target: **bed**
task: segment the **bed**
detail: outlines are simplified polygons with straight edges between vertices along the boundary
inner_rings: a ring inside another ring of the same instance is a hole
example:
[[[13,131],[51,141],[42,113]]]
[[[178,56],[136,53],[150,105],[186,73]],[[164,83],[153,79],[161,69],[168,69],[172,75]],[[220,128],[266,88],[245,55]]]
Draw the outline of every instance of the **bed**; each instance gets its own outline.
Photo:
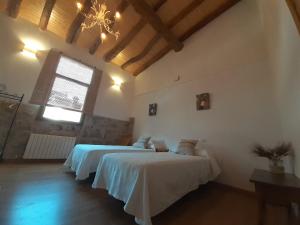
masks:
[[[151,152],[155,151],[151,149],[146,149],[129,146],[102,145],[77,144],[72,150],[64,164],[67,167],[73,171],[76,175],[76,180],[83,180],[89,177],[90,173],[96,172],[97,167],[103,156],[108,153],[126,153],[131,152],[138,153],[136,152],[142,153]]]
[[[202,184],[204,184],[216,178],[220,174],[220,169],[214,159],[207,154],[200,156],[179,155],[171,152],[159,153],[137,154],[133,153],[115,154],[108,154],[103,157],[102,161],[98,166],[95,178],[92,187],[106,189],[110,195],[125,203],[124,210],[129,214],[135,216],[136,223],[143,225],[151,225],[151,218],[164,210],[188,193],[196,189]]]

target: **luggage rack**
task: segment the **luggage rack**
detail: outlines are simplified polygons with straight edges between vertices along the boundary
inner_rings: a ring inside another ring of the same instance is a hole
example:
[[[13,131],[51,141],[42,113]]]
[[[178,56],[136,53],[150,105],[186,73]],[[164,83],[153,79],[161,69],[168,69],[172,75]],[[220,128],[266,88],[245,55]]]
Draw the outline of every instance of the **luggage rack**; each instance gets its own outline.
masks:
[[[1,92],[0,90],[0,100],[3,99],[7,99],[9,100],[16,101],[16,104],[13,104],[8,107],[10,108],[16,106],[13,112],[12,113],[12,119],[9,125],[9,127],[4,139],[3,145],[1,146],[0,147],[0,160],[4,159],[3,158],[3,154],[7,144],[8,139],[15,121],[18,111],[23,100],[24,94],[20,96],[19,95],[11,94],[10,94],[6,92]]]

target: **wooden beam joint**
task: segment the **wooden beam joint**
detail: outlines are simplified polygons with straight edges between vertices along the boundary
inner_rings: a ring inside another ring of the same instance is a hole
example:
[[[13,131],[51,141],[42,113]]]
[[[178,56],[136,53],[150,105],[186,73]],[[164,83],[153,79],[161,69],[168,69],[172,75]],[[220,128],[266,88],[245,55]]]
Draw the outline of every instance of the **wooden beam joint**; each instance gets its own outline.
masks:
[[[209,14],[203,19],[189,29],[182,35],[180,36],[179,40],[183,42],[193,34],[197,31],[202,28],[215,19],[227,10],[242,0],[230,0],[222,4],[216,9]],[[153,64],[165,55],[171,50],[170,46],[166,46],[166,47],[162,49],[148,61],[134,72],[133,75],[136,76]]]
[[[149,5],[143,0],[128,0],[128,2],[132,5],[136,12],[140,14],[158,33],[162,35],[162,36],[176,52],[181,50],[183,47],[183,43],[180,42],[172,32],[162,21],[159,17]]]
[[[109,62],[114,58],[122,51],[126,48],[126,47],[133,39],[144,27],[146,24],[146,22],[143,17],[142,17],[128,33],[123,39],[106,54],[105,53],[104,60],[107,62]],[[159,10],[159,8],[168,0],[160,0],[153,6],[153,10],[155,11]]]
[[[171,29],[175,26],[183,19],[195,9],[205,1],[203,0],[194,0],[184,8],[173,18],[167,23],[167,27],[170,29]],[[121,68],[125,70],[128,66],[140,60],[146,56],[160,39],[160,35],[158,34],[156,34],[148,43],[141,53],[130,59],[121,66]]]

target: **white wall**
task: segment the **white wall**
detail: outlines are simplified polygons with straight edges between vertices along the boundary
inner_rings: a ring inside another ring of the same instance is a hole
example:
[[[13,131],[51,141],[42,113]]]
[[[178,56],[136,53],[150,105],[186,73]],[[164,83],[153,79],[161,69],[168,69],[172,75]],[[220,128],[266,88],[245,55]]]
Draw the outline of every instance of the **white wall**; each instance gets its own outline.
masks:
[[[268,167],[267,160],[258,159],[250,153],[251,146],[255,143],[259,143],[267,145],[273,145],[280,141],[282,136],[280,123],[274,96],[273,77],[260,18],[260,12],[255,2],[251,0],[244,0],[239,3],[186,41],[184,49],[178,53],[171,52],[166,56],[137,77],[135,84],[135,95],[133,115],[136,119],[135,136],[147,134],[159,138],[164,138],[173,149],[180,138],[198,138],[207,141],[203,145],[215,154],[224,172],[218,181],[238,187],[248,189],[253,188],[248,179],[254,167]],[[211,93],[212,109],[205,111],[196,111],[196,95],[204,92]],[[147,112],[149,103],[158,103],[158,113],[156,117],[149,117]],[[182,79],[178,82],[174,81],[179,74]]]
[[[300,141],[299,137],[300,129],[300,79],[300,36],[287,5],[286,1],[278,0],[260,0],[260,6],[263,17],[262,17],[266,33],[265,35],[267,39],[269,55],[272,60],[272,66],[274,77],[276,96],[281,119],[284,139],[289,140],[293,143],[295,151],[295,161],[296,163],[295,172],[300,178]]]
[[[40,31],[37,26],[21,19],[14,20],[2,13],[0,14],[0,83],[6,84],[8,91],[12,93],[25,94],[25,103],[30,99],[32,92],[45,58],[46,53],[36,60],[27,58],[20,54],[20,47],[27,39],[31,39],[41,44],[43,50],[47,51],[53,47],[85,63],[95,66],[105,72],[103,76],[94,112],[97,115],[118,119],[127,120],[130,115],[132,103],[133,91],[133,77],[125,72],[110,64],[105,63],[100,59],[90,55],[87,50],[68,44],[60,38],[49,32]],[[112,83],[111,76],[118,76],[126,82],[121,92],[119,92],[111,88]]]

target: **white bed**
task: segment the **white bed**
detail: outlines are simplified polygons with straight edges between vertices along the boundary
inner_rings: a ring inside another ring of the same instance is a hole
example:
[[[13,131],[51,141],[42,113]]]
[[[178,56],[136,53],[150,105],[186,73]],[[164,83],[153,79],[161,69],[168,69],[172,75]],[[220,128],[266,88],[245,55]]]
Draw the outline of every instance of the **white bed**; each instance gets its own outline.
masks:
[[[151,225],[151,218],[164,210],[188,193],[196,189],[201,185],[216,178],[219,174],[220,170],[215,160],[207,155],[199,156],[194,156],[180,155],[169,152],[167,153],[159,153],[137,154],[133,153],[115,154],[108,154],[104,156],[101,163],[99,164],[93,184],[93,188],[102,188],[108,190],[109,194],[125,203],[124,210],[135,217],[135,221],[139,224],[146,225]]]
[[[151,149],[144,149],[131,146],[124,146],[102,145],[77,144],[73,149],[69,155],[64,165],[74,171],[76,175],[76,180],[83,180],[88,178],[90,173],[96,172],[97,167],[102,158],[104,154],[111,153],[120,153],[137,152],[141,153],[152,152],[154,151]]]

